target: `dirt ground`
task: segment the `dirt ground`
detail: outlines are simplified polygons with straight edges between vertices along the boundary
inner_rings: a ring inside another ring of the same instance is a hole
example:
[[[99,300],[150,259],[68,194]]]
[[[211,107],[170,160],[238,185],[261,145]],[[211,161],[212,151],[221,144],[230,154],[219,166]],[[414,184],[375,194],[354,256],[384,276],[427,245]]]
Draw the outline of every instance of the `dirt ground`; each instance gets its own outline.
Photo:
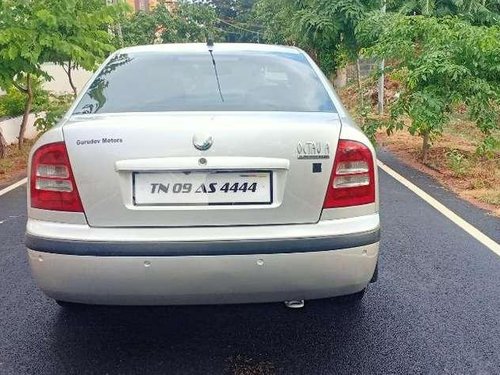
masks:
[[[389,150],[407,165],[433,176],[442,184],[466,200],[480,207],[489,211],[495,216],[500,216],[500,160],[496,158],[489,159],[485,158],[471,162],[464,162],[467,166],[461,167],[453,166],[453,162],[450,162],[450,153],[455,151],[455,155],[474,155],[475,147],[457,137],[449,135],[436,140],[430,151],[428,163],[424,165],[420,160],[421,152],[421,139],[403,131],[397,132],[389,136],[384,131],[379,131],[376,136],[378,145]]]
[[[6,158],[0,160],[0,189],[1,189],[27,176],[26,173],[29,152],[34,141],[26,140],[21,151],[18,149],[17,145],[9,145],[7,148],[7,154]]]
[[[458,110],[456,115],[446,126],[442,135],[433,140],[427,163],[423,164],[421,160],[421,153],[422,141],[421,137],[413,136],[405,129],[395,132],[389,136],[382,128],[378,130],[375,137],[378,146],[389,150],[403,162],[434,177],[442,184],[466,200],[480,207],[489,211],[495,216],[500,216],[500,155],[499,151],[487,157],[478,155],[476,151],[484,136],[473,123],[467,120],[463,110]],[[359,97],[357,86],[351,85],[340,91],[344,104],[355,118],[360,122],[361,118],[358,113]],[[376,115],[376,91],[369,86],[363,88],[365,94],[364,101],[371,104],[371,118],[384,119]],[[390,109],[390,104],[398,87],[389,81],[386,85],[386,115]]]

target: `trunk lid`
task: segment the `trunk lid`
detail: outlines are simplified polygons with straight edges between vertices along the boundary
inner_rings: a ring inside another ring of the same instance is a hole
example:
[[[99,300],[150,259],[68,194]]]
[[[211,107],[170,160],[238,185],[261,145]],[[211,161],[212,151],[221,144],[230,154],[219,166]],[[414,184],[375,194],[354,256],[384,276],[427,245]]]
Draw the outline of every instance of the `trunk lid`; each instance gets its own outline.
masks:
[[[144,113],[74,116],[63,127],[65,141],[77,185],[89,225],[96,227],[145,227],[255,225],[313,223],[319,221],[339,137],[341,124],[337,114],[331,113],[240,112],[214,113],[174,113]],[[179,185],[179,195],[174,196],[167,194],[169,179],[193,184],[193,194],[182,194],[183,184]],[[205,204],[203,188],[210,189],[209,180],[224,191],[236,186],[237,192],[219,191],[210,198],[210,204]],[[207,150],[196,149],[194,142],[203,149],[210,137],[213,143]],[[260,190],[251,192],[252,182],[257,184]]]

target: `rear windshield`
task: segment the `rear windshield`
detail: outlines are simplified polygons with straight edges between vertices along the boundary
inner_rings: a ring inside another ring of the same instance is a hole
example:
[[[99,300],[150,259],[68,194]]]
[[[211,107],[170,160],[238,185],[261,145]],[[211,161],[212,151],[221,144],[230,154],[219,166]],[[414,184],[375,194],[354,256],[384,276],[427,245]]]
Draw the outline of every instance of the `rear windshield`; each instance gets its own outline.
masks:
[[[335,108],[325,88],[305,57],[301,54],[260,52],[214,53],[215,68],[208,49],[206,53],[178,54],[156,52],[121,54],[115,56],[104,68],[91,85],[72,114],[180,111],[281,111],[304,112],[335,112]]]

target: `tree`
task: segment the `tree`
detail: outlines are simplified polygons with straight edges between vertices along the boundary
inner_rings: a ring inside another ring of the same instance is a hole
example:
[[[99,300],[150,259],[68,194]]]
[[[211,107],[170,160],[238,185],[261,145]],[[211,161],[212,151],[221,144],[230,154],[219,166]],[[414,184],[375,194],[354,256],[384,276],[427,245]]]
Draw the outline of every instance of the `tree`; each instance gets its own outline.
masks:
[[[131,15],[121,23],[124,45],[129,46],[153,44],[157,38],[156,34],[159,23],[158,16],[160,12],[169,12],[166,8],[157,7],[151,12],[139,11]],[[171,17],[168,13],[165,17]]]
[[[323,0],[259,0],[255,6],[258,18],[264,27],[264,37],[266,41],[273,43],[280,43],[296,45],[308,51],[319,64],[326,73],[333,73],[336,69],[338,75],[348,62],[356,58],[359,50],[354,32],[356,26],[368,11],[380,5],[380,1],[364,0],[341,0],[337,1]]]
[[[216,30],[217,16],[215,10],[207,4],[195,3],[190,1],[182,0],[171,14],[173,22],[170,28],[168,24],[164,24],[161,34],[162,42],[206,42],[208,36],[214,37],[218,35],[218,31]]]
[[[426,164],[432,139],[441,133],[456,105],[463,104],[467,106],[469,115],[485,135],[485,143],[491,143],[495,133],[499,130],[500,116],[500,28],[496,26],[489,27],[472,25],[466,21],[451,17],[442,18],[419,16],[386,15],[374,14],[358,26],[358,37],[370,46],[364,51],[367,56],[390,59],[393,63],[391,67],[392,75],[402,82],[402,91],[399,98],[392,107],[390,122],[387,129],[389,133],[404,126],[402,121],[407,115],[412,122],[407,130],[422,137],[422,160]]]
[[[0,128],[0,159],[4,158],[6,153],[6,149],[7,143],[2,133],[2,131]]]
[[[255,24],[252,9],[257,0],[198,0],[198,2],[207,3],[211,5],[214,9],[218,18],[217,27],[223,35],[224,41],[229,42],[258,42],[260,39],[260,34],[261,26]]]
[[[32,2],[21,2],[6,0],[0,4],[0,82],[3,87],[13,85],[26,96],[26,100],[22,122],[20,128],[18,144],[21,149],[27,123],[33,100],[32,82],[33,78],[45,75],[39,64],[46,50],[52,47],[52,36],[47,34],[46,28],[47,22],[54,21],[46,18],[46,13]]]
[[[171,10],[167,7],[164,1],[161,1],[149,12],[140,11],[132,15],[122,24],[122,28],[124,43],[129,46],[144,44],[186,42],[206,42],[208,35],[217,36],[218,32],[216,26],[217,20],[217,16],[213,7],[206,3],[201,3],[183,0],[179,2],[175,8]]]
[[[57,31],[66,42],[60,45],[57,52],[54,56],[49,56],[49,60],[62,66],[68,77],[68,81],[76,98],[77,90],[74,84],[72,76],[73,70],[80,67],[90,71],[94,70],[97,66],[115,47],[113,43],[113,35],[110,31],[110,27],[127,12],[130,10],[126,3],[120,2],[110,6],[101,0],[66,0],[60,5],[64,6],[64,18],[57,20]]]
[[[90,19],[98,13],[86,14],[78,14],[78,7],[84,0],[2,0],[0,4],[0,84],[3,88],[12,84],[26,96],[26,102],[18,139],[19,148],[22,147],[29,114],[31,111],[34,97],[33,88],[34,79],[41,78],[52,79],[40,68],[43,63],[52,61],[56,62],[71,61],[86,67],[93,67],[100,58],[104,57],[105,51],[111,50],[107,31],[91,28],[113,21],[111,11],[106,10],[96,21]]]
[[[390,9],[406,15],[421,15],[441,17],[450,16],[456,16],[468,21],[474,25],[484,25],[488,26],[500,23],[500,2],[497,0],[408,0],[389,1]]]

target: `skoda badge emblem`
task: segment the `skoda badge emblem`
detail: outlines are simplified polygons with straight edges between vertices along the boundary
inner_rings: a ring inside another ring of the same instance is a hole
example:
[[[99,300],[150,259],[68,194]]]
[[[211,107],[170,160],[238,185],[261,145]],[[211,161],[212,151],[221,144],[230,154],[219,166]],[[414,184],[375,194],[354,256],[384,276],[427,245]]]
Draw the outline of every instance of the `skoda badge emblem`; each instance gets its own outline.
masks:
[[[203,151],[207,150],[212,146],[213,142],[213,138],[211,135],[205,134],[195,134],[193,137],[193,144],[196,149]]]

